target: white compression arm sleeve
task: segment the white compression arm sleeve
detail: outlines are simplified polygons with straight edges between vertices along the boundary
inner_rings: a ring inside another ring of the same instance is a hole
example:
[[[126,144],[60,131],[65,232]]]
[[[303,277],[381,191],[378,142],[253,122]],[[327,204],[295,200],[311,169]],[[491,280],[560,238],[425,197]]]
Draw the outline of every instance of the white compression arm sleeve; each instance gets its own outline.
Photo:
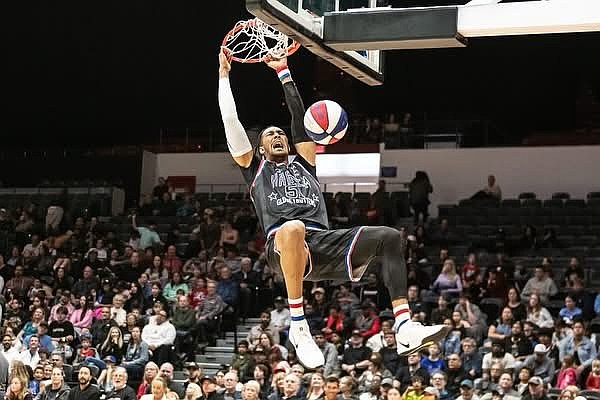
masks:
[[[252,151],[252,147],[244,128],[238,118],[235,103],[228,78],[219,78],[218,101],[225,130],[226,139],[230,153],[234,157],[238,157]]]

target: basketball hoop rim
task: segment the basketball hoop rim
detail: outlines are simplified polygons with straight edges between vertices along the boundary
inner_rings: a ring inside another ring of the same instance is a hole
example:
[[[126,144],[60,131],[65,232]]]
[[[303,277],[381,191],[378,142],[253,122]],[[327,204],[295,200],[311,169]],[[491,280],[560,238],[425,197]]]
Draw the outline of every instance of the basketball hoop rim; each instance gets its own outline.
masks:
[[[240,21],[231,29],[227,33],[224,37],[220,47],[227,52],[230,52],[226,46],[229,37],[233,36],[237,32],[243,28],[255,24],[258,20],[258,18],[254,18],[249,20],[244,21]],[[267,59],[268,54],[258,58],[250,58],[248,59],[236,57],[235,55],[231,54],[231,61],[234,61],[242,63],[256,63],[263,62]],[[291,39],[291,43],[286,49],[286,56],[292,55],[294,53],[300,48],[301,44],[295,40]]]

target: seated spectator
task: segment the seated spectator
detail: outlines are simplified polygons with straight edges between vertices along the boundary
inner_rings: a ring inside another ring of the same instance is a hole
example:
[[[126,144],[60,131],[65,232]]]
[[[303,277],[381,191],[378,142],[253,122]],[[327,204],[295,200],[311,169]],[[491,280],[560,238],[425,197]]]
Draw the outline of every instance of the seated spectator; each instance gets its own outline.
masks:
[[[176,272],[182,273],[183,261],[178,257],[176,253],[176,249],[175,245],[170,245],[167,247],[167,251],[162,260],[162,264],[163,268],[167,270],[168,273],[172,274]]]
[[[533,353],[533,346],[531,342],[524,334],[523,327],[523,323],[520,321],[515,321],[512,326],[510,337],[507,338],[508,346],[510,346],[510,352],[515,358],[516,362],[521,362],[525,360],[525,358]]]
[[[276,344],[279,344],[279,333],[276,327],[272,324],[271,319],[271,314],[267,311],[263,311],[260,316],[260,323],[252,327],[248,333],[246,339],[250,345],[250,349],[253,350],[259,344],[260,340],[260,335],[263,333],[268,333],[273,339]]]
[[[576,277],[582,280],[584,279],[584,270],[582,266],[581,266],[577,257],[571,257],[566,269],[563,275],[561,282],[563,287],[567,287],[571,286],[571,281]]]
[[[383,309],[386,307],[388,307],[391,301],[388,290],[383,283],[379,281],[378,275],[374,272],[368,272],[366,275],[366,285],[362,286],[360,290],[360,297],[363,302],[369,300],[375,304],[376,309]],[[347,316],[351,314],[346,313]]]
[[[252,270],[252,260],[248,257],[242,257],[240,263],[240,270],[233,275],[233,278],[239,286],[240,306],[240,314],[242,317],[246,317],[254,312],[255,302],[255,294],[260,284],[260,280],[259,273]],[[289,323],[288,326],[279,330],[287,330],[289,327]],[[289,311],[286,307],[285,309],[288,313],[288,319],[289,317]],[[270,312],[273,314],[274,311]]]
[[[534,375],[539,377],[543,380],[545,384],[549,384],[554,380],[555,370],[554,362],[548,356],[548,350],[545,345],[540,343],[535,346],[533,355],[528,356],[522,364],[532,370]]]
[[[521,299],[518,292],[516,288],[512,287],[507,291],[507,298],[506,307],[510,308],[515,321],[521,321],[526,319],[526,309],[525,305],[521,301]]]
[[[473,381],[470,379],[464,379],[460,384],[460,395],[461,396],[457,397],[457,400],[479,400],[479,397],[475,394],[474,385]]]
[[[57,311],[55,320],[48,325],[48,333],[51,338],[52,337],[56,350],[64,351],[67,358],[71,358],[73,351],[72,347],[75,337],[75,331],[72,323],[67,318],[68,311],[66,307],[60,307]]]
[[[155,323],[150,323],[145,326],[142,331],[142,340],[148,344],[148,347],[152,355],[151,359],[160,365],[172,359],[171,347],[174,343],[176,336],[176,332],[175,328],[168,320],[168,315],[166,311],[162,310],[156,316]]]
[[[444,369],[444,361],[441,356],[441,349],[437,343],[432,343],[427,349],[427,355],[425,355],[421,358],[420,363],[421,367],[425,369],[433,378],[433,372]]]
[[[238,306],[239,288],[239,284],[232,278],[232,274],[231,269],[227,266],[222,266],[220,273],[220,279],[217,285],[217,293],[225,303],[235,308]]]
[[[439,343],[441,349],[441,353],[444,359],[451,354],[460,352],[461,343],[461,339],[465,336],[466,330],[461,324],[459,312],[453,312],[453,317],[457,317],[459,321],[456,325],[453,319],[446,319],[443,324],[447,326],[451,329],[446,336]]]
[[[490,371],[492,364],[499,363],[502,371],[512,373],[515,367],[515,359],[511,354],[506,352],[505,347],[505,341],[496,339],[492,341],[492,351],[484,355],[482,363],[482,369],[483,377],[490,376]]]
[[[459,353],[453,353],[448,355],[447,359],[447,364],[444,370],[447,376],[447,384],[446,388],[449,393],[453,396],[453,398],[457,397],[460,391],[460,383],[468,377],[464,368],[463,368],[461,359]]]
[[[600,359],[592,360],[592,371],[588,376],[585,383],[585,390],[600,390]]]
[[[537,236],[536,230],[534,226],[528,224],[524,228],[521,236],[519,240],[519,248],[526,250],[534,250],[538,247]]]
[[[181,354],[184,348],[187,348],[186,354],[191,358],[193,354],[193,346],[190,346],[192,337],[191,339],[190,333],[192,329],[196,324],[196,312],[189,306],[188,296],[179,296],[173,315],[171,322],[176,330],[176,335],[175,348],[177,354]]]
[[[461,363],[469,379],[473,380],[482,376],[482,363],[483,355],[478,351],[476,342],[472,337],[467,337],[462,340],[461,344],[462,346]]]
[[[490,325],[487,336],[492,339],[507,340],[511,335],[511,331],[514,319],[512,313],[511,309],[508,307],[504,307],[500,317]]]
[[[407,356],[407,366],[399,365],[397,370],[395,374],[395,379],[400,382],[400,388],[402,392],[406,391],[411,384],[411,377],[416,376],[420,376],[424,382],[430,382],[430,376],[427,370],[420,365],[420,357],[419,353],[415,353]]]
[[[532,323],[536,326],[540,328],[550,328],[554,326],[554,320],[550,313],[546,308],[541,305],[540,298],[537,293],[532,293],[529,297],[527,311],[527,321]]]
[[[576,306],[575,302],[571,295],[567,295],[565,298],[565,306],[560,310],[559,315],[564,321],[568,326],[572,325],[574,319],[582,316],[582,310]]]
[[[480,273],[480,269],[477,263],[476,255],[474,253],[470,253],[467,258],[467,262],[463,266],[461,269],[461,279],[463,290],[467,291],[473,295],[477,295],[479,292],[479,282],[481,278]]]
[[[350,290],[350,284],[344,283],[339,285],[339,290],[335,293],[333,297],[335,302],[340,308],[341,313],[346,316],[352,315],[353,308],[359,304],[359,300],[355,293]],[[600,316],[600,299],[598,302],[598,313]]]
[[[359,376],[369,365],[369,358],[372,352],[369,348],[364,345],[364,337],[359,330],[355,329],[352,333],[350,340],[350,345],[343,353],[341,369],[346,373],[353,376]]]
[[[377,315],[374,304],[367,300],[362,304],[361,309],[361,313],[356,319],[355,324],[355,328],[359,330],[365,339],[366,340],[380,331],[381,325],[380,319]]]
[[[559,344],[559,359],[563,359],[566,354],[570,355],[579,360],[577,368],[578,375],[582,372],[584,368],[591,365],[597,354],[596,345],[591,341],[589,337],[585,336],[585,326],[583,320],[577,320],[572,324],[573,334],[574,335],[565,337]]]
[[[431,383],[432,387],[436,389],[439,395],[436,399],[443,400],[450,400],[455,398],[447,389],[447,375],[443,371],[437,370],[432,374],[431,379]]]
[[[367,368],[360,376],[358,382],[359,392],[363,392],[367,390],[367,388],[371,386],[372,381],[375,376],[379,376],[383,379],[392,377],[392,373],[386,368],[381,355],[377,352],[373,352],[368,359],[369,361]]]
[[[149,359],[149,352],[148,345],[142,340],[141,333],[141,327],[136,326],[132,329],[131,338],[126,349],[120,366],[124,367],[131,378],[136,380],[140,378],[145,365]]]
[[[561,367],[557,374],[556,379],[555,388],[563,389],[571,385],[577,385],[577,373],[574,367],[574,360],[573,356],[567,354],[561,361]]]
[[[518,382],[516,386],[516,389],[519,394],[522,395],[528,390],[528,385],[529,379],[533,376],[532,372],[529,368],[525,367],[522,367],[518,374]]]
[[[542,399],[546,398],[546,387],[543,382],[542,378],[534,376],[528,381],[528,390],[523,393],[521,399],[526,400]]]
[[[170,274],[171,278],[166,284],[163,289],[162,293],[165,298],[170,305],[175,305],[177,301],[177,291],[183,289],[184,295],[188,296],[189,288],[187,283],[183,282],[182,276],[180,272],[174,272]]]
[[[386,345],[385,337],[385,333],[392,330],[393,323],[393,319],[383,319],[381,322],[381,327],[380,331],[373,335],[367,340],[366,345],[374,352],[380,352]]]
[[[460,276],[457,274],[455,265],[453,260],[449,259],[444,262],[441,272],[432,284],[432,290],[436,293],[456,298],[462,290],[462,284]]]
[[[513,379],[511,373],[502,373],[495,389],[487,393],[480,397],[480,400],[488,400],[495,399],[499,397],[504,400],[520,400],[521,398],[520,394],[513,388]]]
[[[542,266],[537,266],[535,269],[534,276],[529,281],[528,280],[520,296],[527,301],[531,295],[535,293],[539,296],[541,302],[546,303],[549,299],[557,294],[558,290],[553,279],[549,277]]]
[[[379,375],[375,375],[372,379],[369,387],[362,391],[358,396],[358,400],[378,400],[381,394],[381,385],[382,377]]]
[[[334,344],[327,341],[324,334],[319,331],[313,332],[313,336],[317,345],[322,352],[324,356],[325,363],[323,367],[323,373],[325,376],[329,376],[334,373],[337,373],[339,369],[338,352]]]
[[[217,284],[213,281],[209,281],[207,284],[207,297],[198,306],[196,326],[192,330],[193,334],[196,338],[197,342],[202,344],[214,342],[214,333],[218,326],[218,319],[227,306],[221,298],[216,292]]]
[[[489,199],[498,200],[498,201],[502,199],[502,193],[501,189],[497,183],[496,184],[496,179],[494,175],[489,175],[487,181],[487,185],[481,190],[475,193],[470,199]]]
[[[437,307],[432,310],[430,319],[433,324],[439,324],[443,323],[445,319],[451,318],[452,314],[452,310],[448,309],[448,298],[444,295],[440,295],[437,300]]]

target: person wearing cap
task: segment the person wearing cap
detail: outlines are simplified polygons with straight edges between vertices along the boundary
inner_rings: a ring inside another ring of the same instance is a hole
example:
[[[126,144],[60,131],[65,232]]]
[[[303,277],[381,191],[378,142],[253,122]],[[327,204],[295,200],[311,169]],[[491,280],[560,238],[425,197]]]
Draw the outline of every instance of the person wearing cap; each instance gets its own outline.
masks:
[[[422,400],[439,400],[440,398],[440,393],[438,389],[432,386],[429,386],[424,389],[423,396]]]
[[[251,359],[252,358],[249,352],[249,343],[245,340],[240,340],[237,345],[237,349],[236,353],[232,357],[232,359],[230,363],[232,368],[237,371],[241,381],[243,382],[249,379],[252,375],[251,364],[252,364]]]
[[[279,331],[280,337],[280,343],[285,343],[286,336],[285,332],[289,329],[291,321],[290,309],[286,307],[286,303],[285,299],[281,296],[277,296],[274,300],[274,304],[275,308],[271,312],[271,322],[275,328]]]
[[[478,396],[474,393],[474,384],[472,380],[468,379],[465,379],[460,382],[459,391],[460,389],[460,396],[455,400],[480,400]]]
[[[186,380],[183,384],[184,388],[187,389],[187,386],[191,383],[198,384],[196,385],[201,385],[202,369],[197,362],[193,361],[189,361],[184,364],[184,368],[186,369],[188,378]]]
[[[200,380],[203,396],[200,398],[203,400],[223,400],[223,394],[217,391],[217,386],[215,378],[209,375],[204,375]]]
[[[523,362],[523,366],[526,366],[532,370],[534,375],[542,378],[545,384],[551,383],[555,375],[555,362],[548,357],[548,350],[544,344],[540,343],[534,347],[534,354],[527,356]]]
[[[97,380],[99,389],[100,387],[103,392],[110,392],[113,388],[113,380],[112,375],[114,371],[117,360],[114,355],[106,355],[102,360],[105,365]]]
[[[541,378],[537,376],[530,377],[528,384],[528,390],[522,395],[521,400],[550,400],[546,394],[546,387],[543,382]]]
[[[372,352],[369,348],[364,345],[364,337],[358,329],[354,329],[350,339],[350,346],[344,350],[341,369],[348,374],[351,374],[357,376],[361,374],[369,365],[369,358]]]

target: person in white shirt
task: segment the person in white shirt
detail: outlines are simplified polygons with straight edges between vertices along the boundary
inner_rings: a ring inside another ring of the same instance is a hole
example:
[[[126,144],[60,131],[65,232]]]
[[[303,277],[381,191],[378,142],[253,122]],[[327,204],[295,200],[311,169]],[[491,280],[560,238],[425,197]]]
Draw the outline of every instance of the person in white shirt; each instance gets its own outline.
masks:
[[[111,308],[111,317],[120,327],[124,327],[126,324],[126,319],[127,313],[123,306],[125,302],[124,297],[120,294],[116,294],[113,298],[113,304]]]
[[[36,367],[40,361],[40,356],[38,351],[39,347],[39,339],[37,335],[32,335],[29,339],[29,345],[27,349],[22,350],[19,354],[18,359],[26,365],[30,365],[32,369]]]
[[[2,346],[0,352],[4,357],[10,366],[14,359],[19,359],[19,353],[21,346],[19,340],[14,340],[10,334],[4,334],[2,338]]]
[[[387,346],[384,336],[385,332],[391,331],[393,325],[392,320],[385,320],[381,322],[381,330],[377,333],[369,338],[366,343],[366,346],[370,348],[374,352],[379,352],[382,348]]]
[[[155,323],[149,323],[143,328],[142,335],[142,340],[148,344],[148,347],[152,354],[151,360],[160,365],[171,360],[172,351],[171,347],[173,346],[176,336],[176,329],[168,320],[168,316],[166,310],[160,310],[156,316]]]

